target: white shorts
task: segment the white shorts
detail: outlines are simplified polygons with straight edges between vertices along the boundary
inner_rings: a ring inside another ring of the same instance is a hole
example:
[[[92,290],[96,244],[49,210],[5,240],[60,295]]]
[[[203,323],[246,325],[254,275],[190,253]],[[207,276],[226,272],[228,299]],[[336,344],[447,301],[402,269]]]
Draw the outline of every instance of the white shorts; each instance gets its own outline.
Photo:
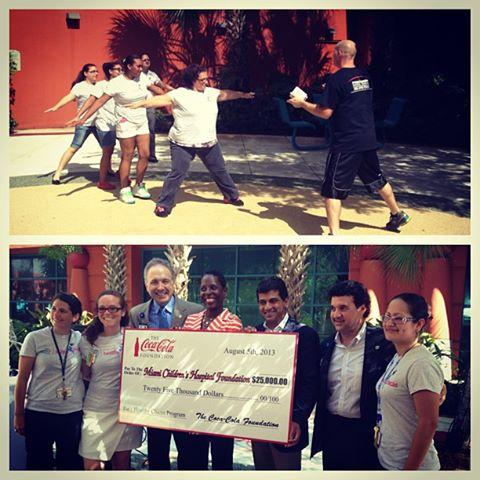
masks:
[[[116,138],[130,138],[135,137],[139,135],[149,134],[149,130],[147,117],[145,115],[145,120],[141,123],[135,123],[128,120],[123,117],[120,119],[116,126]]]

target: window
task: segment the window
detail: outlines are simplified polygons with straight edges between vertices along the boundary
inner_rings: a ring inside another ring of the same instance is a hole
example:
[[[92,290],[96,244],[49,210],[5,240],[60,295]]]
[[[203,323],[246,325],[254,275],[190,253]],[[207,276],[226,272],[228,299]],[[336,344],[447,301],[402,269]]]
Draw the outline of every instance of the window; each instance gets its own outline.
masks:
[[[189,300],[199,302],[199,285],[202,274],[208,270],[219,270],[226,277],[228,288],[228,295],[224,305],[239,315],[245,325],[255,325],[261,322],[256,299],[256,288],[260,280],[266,277],[276,275],[278,267],[279,246],[256,245],[254,246],[227,246],[193,247],[191,255],[194,259],[190,268]],[[300,321],[315,328],[322,337],[331,334],[331,326],[329,318],[329,304],[326,291],[336,282],[348,278],[348,247],[340,246],[311,246],[303,314]],[[164,258],[165,248],[143,251],[143,267],[153,257]],[[144,290],[144,300],[148,300],[148,293]]]
[[[24,321],[34,321],[33,312],[44,310],[50,302],[53,296],[60,291],[66,291],[67,285],[66,271],[64,262],[50,260],[43,256],[35,255],[17,255],[13,254],[10,259],[10,317]]]

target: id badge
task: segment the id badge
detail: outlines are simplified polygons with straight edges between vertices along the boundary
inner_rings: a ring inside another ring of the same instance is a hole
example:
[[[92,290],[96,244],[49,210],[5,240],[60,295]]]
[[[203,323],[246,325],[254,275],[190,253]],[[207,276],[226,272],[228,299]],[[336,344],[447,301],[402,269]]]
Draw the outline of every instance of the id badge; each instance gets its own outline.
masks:
[[[381,435],[380,428],[377,426],[375,426],[374,429],[374,444],[377,449],[379,448],[381,440]]]
[[[88,367],[92,367],[92,366],[95,362],[96,356],[95,352],[90,352],[87,354],[86,363]]]
[[[73,392],[71,387],[60,387],[56,389],[56,396],[57,398],[61,398],[64,400],[69,397],[71,397]]]

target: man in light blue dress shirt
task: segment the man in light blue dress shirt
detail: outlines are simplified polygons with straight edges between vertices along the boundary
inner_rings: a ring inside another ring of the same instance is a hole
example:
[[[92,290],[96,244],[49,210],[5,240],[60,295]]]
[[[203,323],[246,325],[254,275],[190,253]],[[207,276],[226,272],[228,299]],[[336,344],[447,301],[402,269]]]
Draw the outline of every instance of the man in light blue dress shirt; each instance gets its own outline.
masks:
[[[148,301],[133,307],[129,313],[129,326],[133,328],[164,329],[181,328],[188,315],[202,311],[204,307],[200,305],[180,299],[174,295],[175,273],[167,261],[157,258],[153,258],[146,265],[144,269],[144,277],[145,287],[150,297]],[[154,428],[147,428],[148,434],[148,461],[150,470],[170,470],[170,441],[173,433],[178,452],[177,465],[178,470],[197,470],[199,460],[195,455],[196,448],[192,448],[192,436],[186,433]]]

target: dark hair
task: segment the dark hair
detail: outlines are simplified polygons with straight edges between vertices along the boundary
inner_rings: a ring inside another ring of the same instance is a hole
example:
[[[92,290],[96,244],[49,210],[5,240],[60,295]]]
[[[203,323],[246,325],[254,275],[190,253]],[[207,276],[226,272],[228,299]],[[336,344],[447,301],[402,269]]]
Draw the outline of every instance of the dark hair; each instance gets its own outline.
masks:
[[[83,311],[81,301],[75,295],[64,292],[58,292],[51,300],[52,305],[55,300],[59,300],[68,304],[71,311],[73,315],[77,314],[81,315]]]
[[[97,314],[91,323],[87,327],[82,335],[85,335],[89,343],[93,345],[100,334],[104,331],[104,327],[99,318]],[[121,326],[126,326],[128,323],[128,314],[126,306],[126,302],[124,296],[119,292],[115,290],[104,290],[97,296],[96,303],[97,307],[100,298],[104,296],[109,295],[113,296],[119,299],[120,307],[125,310],[125,314],[122,317],[120,323]]]
[[[197,64],[192,64],[187,67],[181,72],[180,86],[185,88],[192,89],[195,82],[198,78],[199,74],[204,71],[207,71],[207,68]]]
[[[144,52],[139,54],[140,58],[144,56],[145,55],[147,55],[151,61],[150,54],[148,52]]]
[[[214,276],[219,282],[224,289],[227,288],[227,283],[225,278],[223,274],[220,272],[216,270],[208,270],[203,273],[202,278],[208,275]]]
[[[347,280],[336,283],[329,291],[327,296],[331,302],[332,297],[349,296],[353,297],[353,300],[356,308],[363,306],[367,307],[362,317],[366,318],[369,316],[371,303],[370,297],[367,290],[363,284],[359,282],[351,280]]]
[[[106,62],[102,64],[102,69],[107,80],[110,80],[111,76],[110,71],[116,65],[121,65],[122,67],[122,62],[118,61],[114,61],[112,62]]]
[[[71,86],[73,89],[73,86],[85,80],[85,76],[84,74],[88,72],[91,67],[96,67],[96,65],[92,63],[89,63],[85,64],[77,75],[74,81],[72,82]]]
[[[429,311],[428,305],[426,301],[423,296],[413,293],[402,293],[391,298],[387,305],[389,304],[394,300],[399,299],[406,303],[408,307],[409,312],[413,319],[413,323],[417,323],[421,319],[425,319],[425,323],[429,318]]]
[[[261,281],[260,282],[257,287],[256,293],[257,301],[258,301],[260,293],[266,293],[270,291],[278,291],[281,299],[284,301],[288,298],[288,292],[284,281],[279,277],[274,276],[272,277],[266,278]]]
[[[139,55],[135,54],[132,54],[125,57],[122,62],[123,64],[124,69],[127,70],[128,66],[129,65],[133,65],[134,61],[137,60],[141,60],[141,58]]]

